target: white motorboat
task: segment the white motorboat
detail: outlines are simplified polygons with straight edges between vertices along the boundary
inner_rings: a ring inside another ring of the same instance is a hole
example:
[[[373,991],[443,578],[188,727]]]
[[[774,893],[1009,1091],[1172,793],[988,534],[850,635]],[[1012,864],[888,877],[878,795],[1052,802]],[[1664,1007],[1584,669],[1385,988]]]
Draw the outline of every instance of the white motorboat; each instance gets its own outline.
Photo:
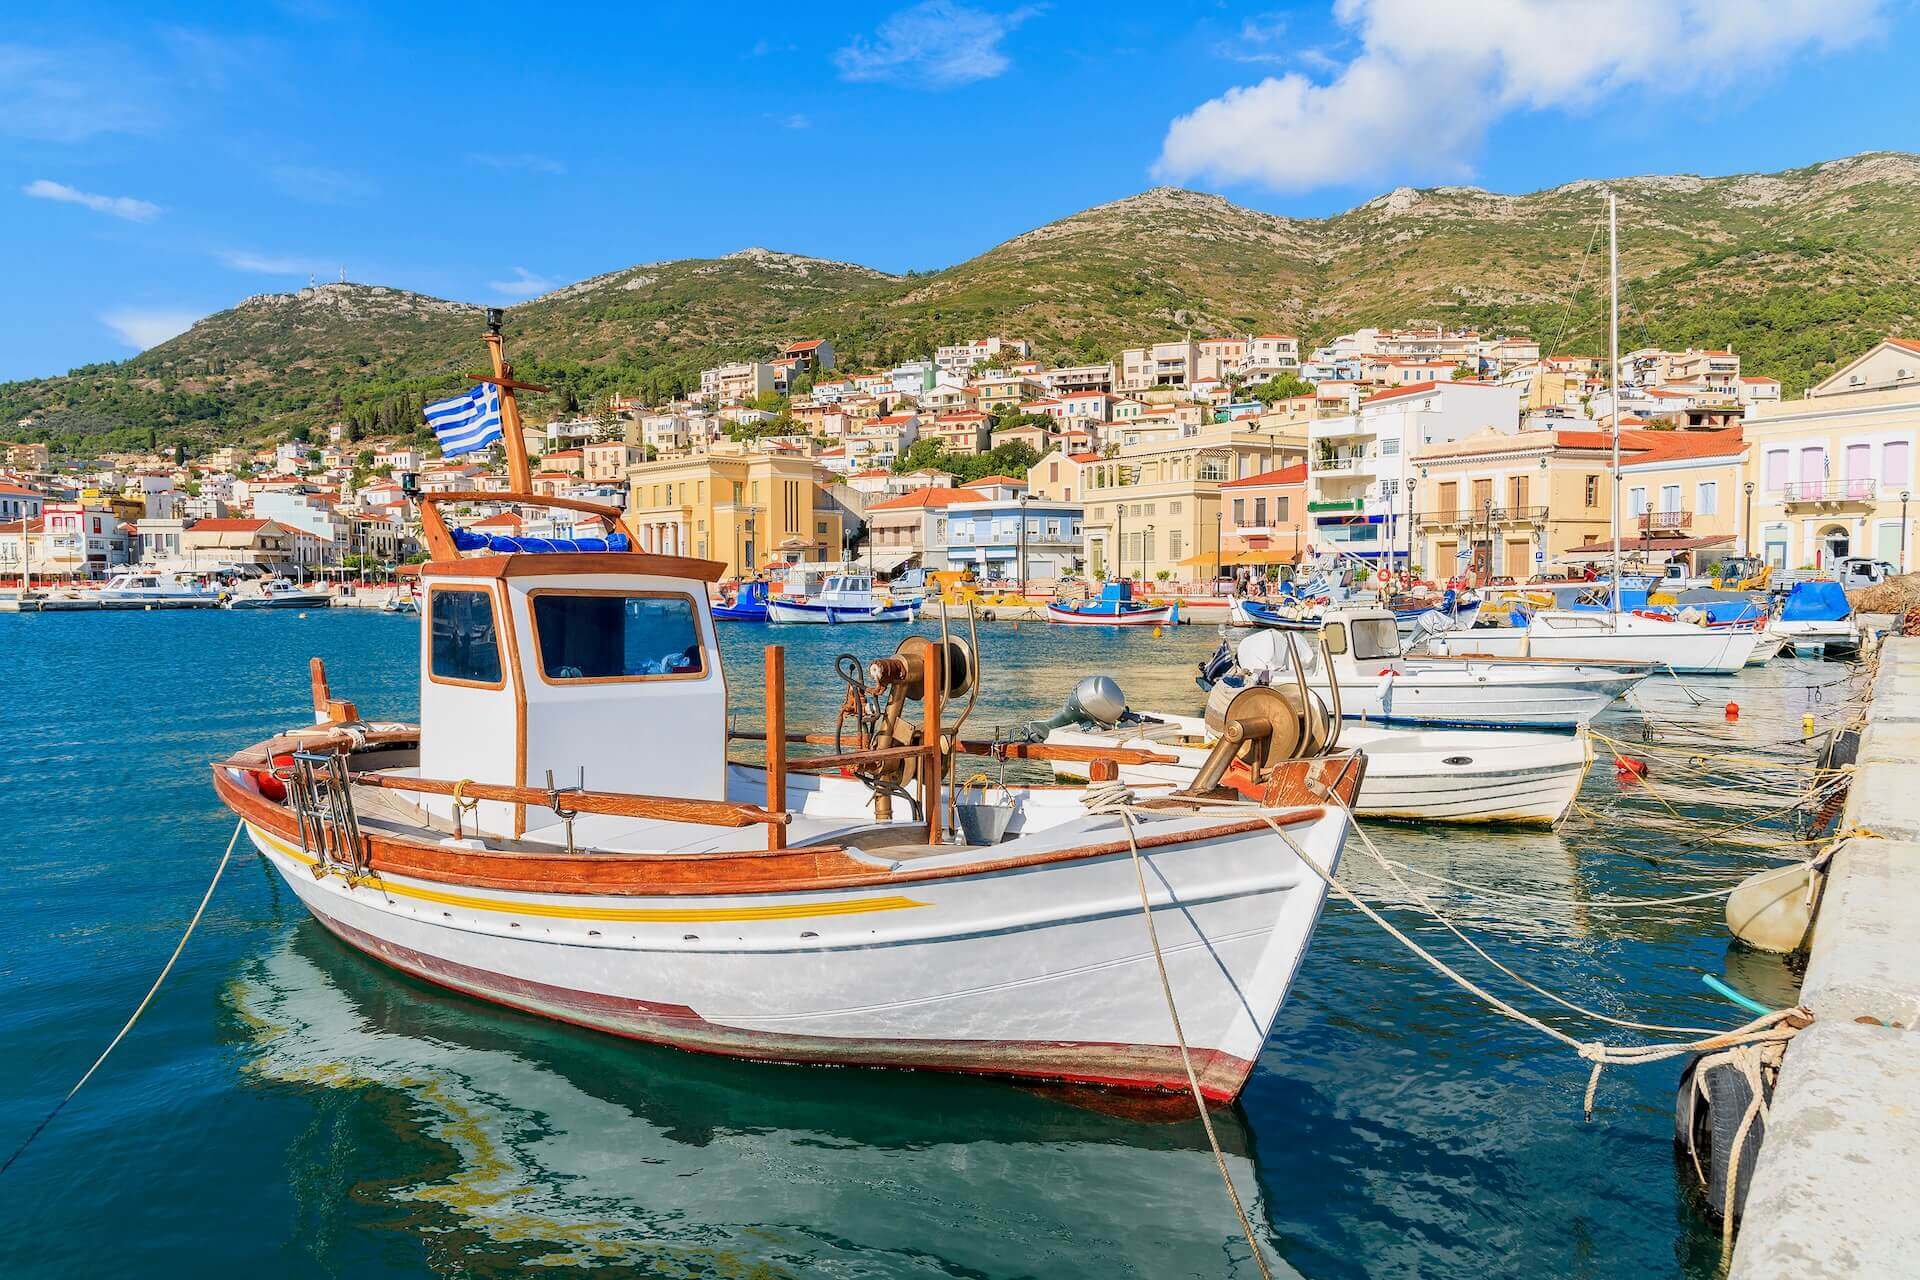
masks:
[[[1471,655],[1525,659],[1565,659],[1583,662],[1627,662],[1651,669],[1690,674],[1731,674],[1742,669],[1753,655],[1762,634],[1756,627],[1712,627],[1631,612],[1544,609],[1533,612],[1525,624],[1435,633],[1425,640],[1429,652],[1459,656]]]
[[[1350,721],[1437,727],[1568,730],[1584,725],[1651,673],[1642,666],[1514,661],[1486,658],[1458,659],[1409,655],[1403,652],[1393,613],[1381,608],[1346,607],[1328,610],[1321,632],[1337,678],[1341,712]],[[1318,644],[1289,642],[1286,633],[1261,631],[1241,641],[1230,660],[1220,651],[1203,668],[1203,685],[1225,676],[1255,683],[1291,680],[1295,654],[1301,659],[1306,684],[1324,694],[1330,687],[1330,675]]]
[[[284,577],[274,577],[238,587],[225,601],[225,607],[238,610],[263,609],[305,609],[331,607],[333,597],[323,589],[299,585]]]
[[[1843,588],[1834,581],[1808,581],[1795,584],[1778,614],[1768,625],[1768,634],[1793,647],[1796,656],[1841,656],[1857,652],[1860,642],[1859,627]]]
[[[219,595],[188,573],[169,570],[133,569],[113,575],[96,594],[102,602],[164,606],[209,606],[217,602]]]
[[[887,600],[874,593],[871,577],[864,574],[831,575],[817,594],[804,600],[769,595],[766,602],[767,620],[777,623],[833,624],[910,622],[916,616],[917,602]]]
[[[1438,823],[1554,825],[1569,812],[1594,757],[1589,735],[1394,727],[1346,722],[1340,728],[1338,746],[1363,751],[1368,765],[1354,808],[1357,816]],[[1119,780],[1132,785],[1190,785],[1218,737],[1204,717],[1153,712],[1131,715],[1108,727],[1089,723],[1053,729],[1044,740],[1050,744],[1075,747],[1122,747],[1174,756],[1173,762],[1120,764]],[[1052,767],[1061,778],[1083,777],[1087,766],[1059,760]]]
[[[728,686],[707,593],[723,564],[626,548],[461,555],[439,505],[475,499],[458,491],[421,497],[424,596],[417,726],[363,721],[353,704],[333,697],[318,659],[312,665],[314,721],[213,765],[214,786],[270,864],[320,923],[342,941],[401,971],[484,1000],[629,1037],[722,1055],[775,1061],[921,1068],[1147,1090],[1186,1091],[1188,1055],[1174,1039],[1162,982],[1170,983],[1201,1093],[1218,1101],[1236,1097],[1260,1052],[1313,933],[1365,765],[1359,753],[1258,761],[1259,799],[1231,810],[1164,795],[1132,803],[1133,822],[1078,789],[1008,787],[965,818],[944,783],[953,751],[972,750],[945,719],[946,702],[979,687],[971,652],[958,642],[909,635],[892,655],[839,672],[858,698],[856,751],[788,760],[784,650],[766,648],[764,765],[728,761]],[[532,494],[519,432],[506,433],[511,490],[488,501],[619,516],[607,507]]]

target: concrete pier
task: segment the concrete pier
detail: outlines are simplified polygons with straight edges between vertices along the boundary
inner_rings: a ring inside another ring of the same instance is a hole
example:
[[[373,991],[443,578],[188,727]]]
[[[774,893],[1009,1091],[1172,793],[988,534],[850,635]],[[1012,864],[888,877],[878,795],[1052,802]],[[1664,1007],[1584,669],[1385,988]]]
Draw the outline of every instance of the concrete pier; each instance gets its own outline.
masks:
[[[1862,830],[1837,852],[1817,918],[1801,1002],[1818,1018],[1786,1050],[1763,1149],[1758,1157],[1732,1264],[1732,1280],[1853,1280],[1920,1275],[1920,638],[1885,640],[1842,830]]]

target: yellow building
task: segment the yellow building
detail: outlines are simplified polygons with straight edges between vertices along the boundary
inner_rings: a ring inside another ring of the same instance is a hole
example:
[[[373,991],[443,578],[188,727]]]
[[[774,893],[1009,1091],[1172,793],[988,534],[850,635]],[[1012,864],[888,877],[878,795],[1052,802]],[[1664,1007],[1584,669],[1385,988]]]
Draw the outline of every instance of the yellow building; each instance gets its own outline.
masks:
[[[1807,391],[1805,399],[1756,404],[1744,426],[1749,449],[1746,482],[1752,485],[1750,515],[1744,526],[1753,553],[1780,569],[1825,568],[1844,555],[1868,555],[1891,562],[1903,571],[1914,566],[1914,534],[1908,519],[1908,504],[1916,493],[1915,448],[1920,431],[1920,342],[1890,338]]]
[[[1736,551],[1742,543],[1743,493],[1749,447],[1739,426],[1716,431],[1637,432],[1634,450],[1622,453],[1621,482],[1623,549],[1653,564],[1679,558],[1698,570]]]
[[[1174,439],[1142,441],[1082,467],[1078,500],[1086,504],[1082,530],[1085,562],[1090,573],[1155,581],[1194,582],[1212,578],[1219,561],[1221,524],[1220,485],[1225,482],[1271,471],[1305,458],[1304,446],[1285,432],[1262,431],[1249,420],[1195,428]]]
[[[842,519],[839,510],[826,501],[815,464],[808,458],[741,451],[734,449],[635,465],[628,470],[629,504],[623,520],[644,550],[723,561],[729,576],[751,576],[772,561],[837,561],[843,556]]]
[[[1534,430],[1509,433],[1486,430],[1456,441],[1428,446],[1415,455],[1409,509],[1412,513],[1413,561],[1423,577],[1440,582],[1467,573],[1479,578],[1508,577],[1518,581],[1553,570],[1575,548],[1609,536],[1611,503],[1610,475],[1611,439],[1605,432],[1586,430]]]

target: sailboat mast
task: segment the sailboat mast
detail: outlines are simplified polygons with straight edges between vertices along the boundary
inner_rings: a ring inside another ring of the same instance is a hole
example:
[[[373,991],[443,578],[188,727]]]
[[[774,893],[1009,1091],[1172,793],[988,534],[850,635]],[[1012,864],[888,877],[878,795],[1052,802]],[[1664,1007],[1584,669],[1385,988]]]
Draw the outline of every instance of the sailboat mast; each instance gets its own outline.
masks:
[[[1619,273],[1617,235],[1617,197],[1609,190],[1608,206],[1610,280],[1609,361],[1611,384],[1612,443],[1611,472],[1612,476],[1611,509],[1612,611],[1617,622],[1620,606],[1621,575],[1620,456],[1621,415],[1619,369]]]

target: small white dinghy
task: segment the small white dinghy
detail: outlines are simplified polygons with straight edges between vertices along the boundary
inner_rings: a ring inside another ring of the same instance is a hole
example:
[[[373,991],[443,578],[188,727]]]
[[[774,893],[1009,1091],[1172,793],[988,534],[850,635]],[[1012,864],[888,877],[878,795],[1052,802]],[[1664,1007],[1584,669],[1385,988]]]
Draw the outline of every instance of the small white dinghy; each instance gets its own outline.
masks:
[[[1363,751],[1368,763],[1354,808],[1359,817],[1455,824],[1555,825],[1570,811],[1594,756],[1589,735],[1388,727],[1347,722],[1340,727],[1338,747]],[[1089,723],[1054,729],[1044,739],[1048,744],[1084,748],[1124,748],[1173,756],[1173,762],[1120,764],[1119,780],[1130,785],[1190,785],[1218,737],[1218,728],[1203,717],[1160,712],[1126,713],[1119,722],[1105,726]],[[1062,780],[1084,776],[1085,766],[1056,760],[1052,768]],[[1210,709],[1232,688],[1221,684],[1209,702]]]

